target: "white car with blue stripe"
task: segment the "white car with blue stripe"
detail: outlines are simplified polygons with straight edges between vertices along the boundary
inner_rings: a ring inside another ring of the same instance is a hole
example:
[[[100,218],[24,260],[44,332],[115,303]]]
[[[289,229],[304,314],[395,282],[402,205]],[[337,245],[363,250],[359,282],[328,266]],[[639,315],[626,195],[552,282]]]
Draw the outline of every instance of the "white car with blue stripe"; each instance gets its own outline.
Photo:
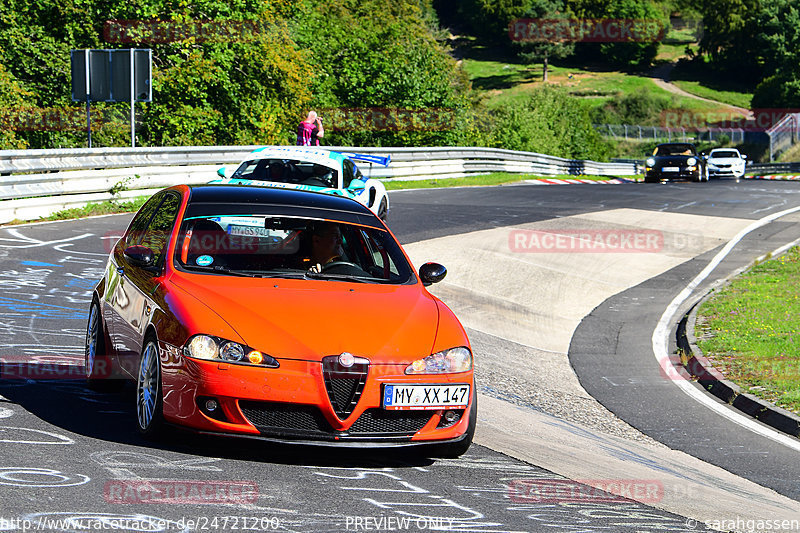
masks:
[[[336,152],[315,147],[270,146],[256,149],[230,175],[223,166],[216,172],[221,178],[211,183],[237,184],[287,188],[320,192],[353,198],[367,207],[383,220],[387,218],[389,207],[389,201],[385,185],[378,180],[363,175],[356,162],[388,166],[391,158],[365,154],[347,153]]]

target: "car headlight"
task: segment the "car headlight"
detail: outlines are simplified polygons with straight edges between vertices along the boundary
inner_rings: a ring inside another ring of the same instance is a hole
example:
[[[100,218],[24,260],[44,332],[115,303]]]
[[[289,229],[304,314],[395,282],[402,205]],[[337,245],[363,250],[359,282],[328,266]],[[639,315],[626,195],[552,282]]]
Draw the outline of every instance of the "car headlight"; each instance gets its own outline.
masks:
[[[652,167],[655,166],[655,162],[656,163],[654,158],[649,158],[646,160],[646,164],[648,167]]]
[[[184,356],[197,359],[255,366],[264,366],[274,368],[279,367],[279,362],[271,356],[236,342],[209,335],[199,334],[190,338],[183,348]]]
[[[429,356],[413,361],[405,370],[405,374],[435,374],[456,373],[469,371],[472,367],[472,355],[469,349],[465,347],[457,347],[435,353]]]
[[[696,165],[697,161],[697,159],[693,157],[691,157],[687,159],[687,165],[690,166]]]

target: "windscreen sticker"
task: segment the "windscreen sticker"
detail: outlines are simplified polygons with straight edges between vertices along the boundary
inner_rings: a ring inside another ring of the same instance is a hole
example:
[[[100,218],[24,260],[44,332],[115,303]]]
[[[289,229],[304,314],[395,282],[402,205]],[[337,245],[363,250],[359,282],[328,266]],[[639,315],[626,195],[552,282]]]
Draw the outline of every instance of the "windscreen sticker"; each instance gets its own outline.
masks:
[[[209,255],[202,255],[196,258],[196,264],[200,266],[209,266],[213,263],[214,259]]]

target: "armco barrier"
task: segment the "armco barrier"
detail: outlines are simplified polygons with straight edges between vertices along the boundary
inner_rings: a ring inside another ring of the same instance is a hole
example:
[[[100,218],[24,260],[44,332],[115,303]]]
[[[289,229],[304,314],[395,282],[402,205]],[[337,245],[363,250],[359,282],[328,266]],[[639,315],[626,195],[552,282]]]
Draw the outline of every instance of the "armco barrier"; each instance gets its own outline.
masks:
[[[16,219],[29,220],[45,216],[58,210],[113,198],[112,190],[118,190],[117,197],[133,197],[151,193],[155,190],[179,183],[205,183],[216,178],[216,170],[221,166],[239,164],[256,146],[224,146],[218,147],[112,148],[0,151],[0,224]],[[391,155],[393,163],[387,168],[363,164],[359,165],[366,175],[384,180],[418,180],[436,178],[443,179],[492,172],[530,173],[549,176],[562,174],[577,175],[634,176],[638,171],[637,163],[625,162],[600,163],[592,161],[572,160],[528,152],[486,148],[452,147],[377,148],[355,147],[324,147],[342,151]]]

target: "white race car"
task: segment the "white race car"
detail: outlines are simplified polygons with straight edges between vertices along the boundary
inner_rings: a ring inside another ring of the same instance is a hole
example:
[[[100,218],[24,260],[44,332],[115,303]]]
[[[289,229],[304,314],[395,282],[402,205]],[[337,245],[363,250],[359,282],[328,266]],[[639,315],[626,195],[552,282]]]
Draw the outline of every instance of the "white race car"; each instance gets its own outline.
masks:
[[[736,148],[719,148],[711,150],[707,158],[707,164],[709,177],[734,177],[738,179],[743,177],[745,173],[746,161],[747,155],[741,154]]]
[[[363,176],[355,161],[388,166],[391,158],[365,154],[343,153],[312,147],[271,146],[256,149],[230,175],[223,166],[216,172],[221,178],[211,183],[221,183],[251,185],[309,190],[353,198],[367,207],[385,221],[388,215],[389,201],[386,189],[383,183],[376,179]]]

